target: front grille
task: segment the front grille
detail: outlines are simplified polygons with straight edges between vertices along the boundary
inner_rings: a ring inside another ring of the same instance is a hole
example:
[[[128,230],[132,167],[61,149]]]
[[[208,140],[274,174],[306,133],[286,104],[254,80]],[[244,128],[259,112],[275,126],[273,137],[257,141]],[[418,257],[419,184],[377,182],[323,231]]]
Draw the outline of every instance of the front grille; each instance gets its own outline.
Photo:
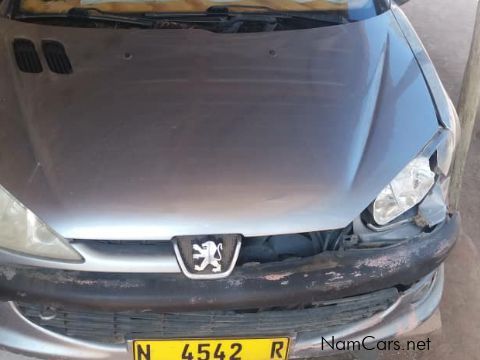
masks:
[[[157,313],[149,311],[108,312],[90,311],[48,307],[32,304],[18,303],[17,307],[28,320],[50,331],[71,337],[90,341],[108,343],[122,343],[129,339],[190,337],[281,335],[312,331],[322,331],[326,333],[333,327],[345,325],[367,318],[390,307],[398,298],[399,294],[396,287],[364,295],[333,301],[312,304],[302,309],[276,309],[244,311],[218,311],[179,313]]]
[[[302,258],[314,256],[320,253],[328,251],[337,251],[346,247],[350,242],[352,238],[352,224],[343,229],[327,230],[312,232],[251,237],[243,237],[239,257],[236,264],[237,267],[245,264],[258,263],[271,263],[293,258]],[[169,246],[173,256],[173,244],[168,241],[157,241],[151,240],[147,241],[125,240],[94,240],[72,239],[71,242],[83,244],[95,250],[95,252],[106,254],[127,254],[134,259],[146,253],[156,253],[166,252]]]

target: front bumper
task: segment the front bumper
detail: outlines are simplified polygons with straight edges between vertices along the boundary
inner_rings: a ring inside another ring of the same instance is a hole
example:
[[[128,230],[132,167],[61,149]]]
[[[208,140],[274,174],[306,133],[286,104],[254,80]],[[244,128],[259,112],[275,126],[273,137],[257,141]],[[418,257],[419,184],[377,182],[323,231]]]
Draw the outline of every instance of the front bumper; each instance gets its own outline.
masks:
[[[0,266],[0,308],[0,346],[8,350],[50,359],[65,358],[74,360],[93,359],[120,360],[132,358],[128,342],[114,344],[81,340],[51,331],[28,320],[16,307],[15,302],[84,309],[99,311],[154,310],[160,312],[171,312],[256,309],[316,303],[356,296],[390,288],[406,289],[392,304],[368,318],[326,329],[318,328],[307,331],[297,330],[293,335],[287,327],[284,332],[294,338],[290,358],[302,358],[329,354],[333,351],[329,347],[322,348],[322,337],[360,341],[368,335],[372,341],[400,335],[414,329],[434,312],[440,302],[443,286],[443,270],[442,263],[455,243],[459,227],[459,216],[454,214],[430,233],[413,238],[399,241],[396,245],[374,249],[349,250],[323,253],[310,258],[253,266],[238,267],[229,278],[214,280],[190,280],[179,274],[132,274],[96,273],[36,268],[14,265]],[[248,335],[255,335],[255,330]],[[190,336],[186,333],[180,337]]]
[[[237,267],[228,278],[213,280],[191,280],[180,274],[162,274],[100,273],[38,268],[15,265],[0,265],[0,300],[73,306],[117,311],[137,309],[147,309],[165,312],[183,311],[256,309],[305,304],[354,296],[401,285],[409,286],[438,268],[454,245],[457,237],[460,219],[455,213],[429,233],[419,235],[387,247],[327,252],[307,258],[250,266]]]
[[[441,299],[444,279],[443,272],[443,265],[437,271],[424,278],[400,296],[398,300],[387,309],[367,319],[352,324],[347,327],[339,327],[331,330],[327,333],[317,332],[297,333],[290,354],[290,358],[304,358],[331,354],[332,350],[327,347],[322,348],[322,337],[329,338],[333,335],[336,340],[361,340],[367,336],[373,341],[401,335],[415,328],[430,317],[436,309]],[[100,359],[105,360],[133,360],[129,344],[112,345],[83,341],[60,335],[49,331],[28,321],[17,309],[14,303],[0,303],[0,347],[10,351],[34,356],[52,360],[57,359],[86,360]]]

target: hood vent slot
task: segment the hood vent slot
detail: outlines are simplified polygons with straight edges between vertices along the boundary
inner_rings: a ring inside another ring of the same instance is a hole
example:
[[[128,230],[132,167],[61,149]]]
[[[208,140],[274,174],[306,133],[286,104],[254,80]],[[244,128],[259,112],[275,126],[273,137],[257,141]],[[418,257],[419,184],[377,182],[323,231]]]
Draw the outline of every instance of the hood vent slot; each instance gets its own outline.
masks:
[[[65,50],[64,46],[60,43],[56,41],[42,41],[42,48],[49,68],[53,72],[60,74],[71,74],[73,71],[72,66],[68,57]]]
[[[43,69],[40,60],[39,56],[32,41],[25,39],[14,39],[13,45],[14,53],[18,68],[23,72],[32,73],[40,73]]]

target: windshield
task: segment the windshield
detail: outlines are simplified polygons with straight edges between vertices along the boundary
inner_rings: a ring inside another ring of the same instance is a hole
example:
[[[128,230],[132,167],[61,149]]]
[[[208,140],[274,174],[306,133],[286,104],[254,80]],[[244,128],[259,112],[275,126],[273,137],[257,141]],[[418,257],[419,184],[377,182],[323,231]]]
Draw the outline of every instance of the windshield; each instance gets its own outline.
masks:
[[[387,0],[18,0],[17,13],[44,14],[56,14],[67,13],[73,8],[94,8],[103,12],[114,13],[193,13],[204,12],[212,6],[249,6],[264,7],[279,11],[320,12],[340,12],[350,19],[357,20],[377,15],[385,9]]]

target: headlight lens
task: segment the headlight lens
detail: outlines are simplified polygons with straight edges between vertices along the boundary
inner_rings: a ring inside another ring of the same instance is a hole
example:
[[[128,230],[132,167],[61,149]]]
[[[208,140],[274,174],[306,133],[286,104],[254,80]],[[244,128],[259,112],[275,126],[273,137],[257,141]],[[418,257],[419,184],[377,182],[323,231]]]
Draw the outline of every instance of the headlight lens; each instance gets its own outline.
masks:
[[[58,235],[28,209],[19,202],[9,193],[4,188],[0,186],[0,247],[5,249],[39,257],[72,261],[82,260],[82,258],[65,240]]]
[[[432,187],[435,181],[435,174],[430,167],[430,162],[427,157],[421,156],[411,161],[381,192],[373,204],[373,215],[375,222],[379,225],[384,225],[390,222],[403,213],[416,205],[425,197]]]

